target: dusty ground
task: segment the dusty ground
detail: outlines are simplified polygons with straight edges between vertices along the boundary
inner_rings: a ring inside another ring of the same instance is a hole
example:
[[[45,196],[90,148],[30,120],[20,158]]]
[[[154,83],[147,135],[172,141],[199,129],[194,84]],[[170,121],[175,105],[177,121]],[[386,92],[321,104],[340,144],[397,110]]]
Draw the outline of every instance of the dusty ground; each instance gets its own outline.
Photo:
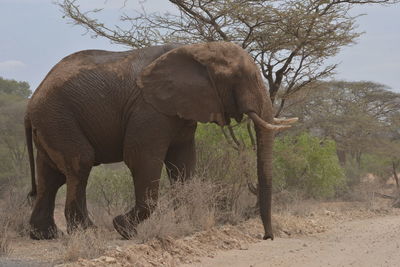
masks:
[[[33,241],[27,238],[14,238],[11,243],[13,250],[12,254],[6,258],[0,258],[0,266],[9,266],[13,267],[26,266],[52,266],[56,265],[69,266],[176,266],[184,264],[184,266],[342,266],[397,266],[400,261],[399,247],[400,243],[400,213],[398,209],[391,209],[389,203],[368,205],[364,203],[350,202],[333,202],[329,203],[313,203],[307,206],[303,204],[299,207],[275,212],[274,217],[275,231],[278,237],[273,241],[261,241],[262,228],[258,218],[250,220],[240,225],[216,227],[178,240],[166,238],[161,240],[154,240],[143,244],[133,241],[121,241],[116,234],[107,237],[107,249],[103,256],[91,260],[83,259],[73,262],[65,263],[66,239],[51,241]]]
[[[200,263],[183,266],[217,266],[222,267],[243,266],[295,266],[299,267],[304,266],[310,267],[319,266],[399,266],[400,258],[400,216],[387,216],[375,218],[359,220],[337,224],[330,230],[325,233],[316,235],[311,237],[291,238],[278,238],[272,242],[261,242],[249,245],[245,250],[232,250],[218,253],[214,258],[202,258]]]

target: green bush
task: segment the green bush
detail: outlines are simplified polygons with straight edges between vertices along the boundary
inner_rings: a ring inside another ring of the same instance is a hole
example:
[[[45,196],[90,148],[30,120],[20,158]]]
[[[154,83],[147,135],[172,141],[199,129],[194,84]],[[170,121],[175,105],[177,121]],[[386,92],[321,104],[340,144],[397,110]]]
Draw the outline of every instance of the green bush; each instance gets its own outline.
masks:
[[[346,184],[344,171],[341,167],[338,160],[336,152],[336,143],[332,140],[326,139],[322,140],[317,137],[313,137],[306,132],[296,137],[288,136],[278,137],[275,139],[273,169],[274,167],[273,183],[275,192],[285,190],[295,190],[303,192],[307,197],[322,198],[326,198],[333,197],[338,190],[343,190]],[[245,123],[234,127],[236,137],[240,142],[244,144],[245,149],[239,153],[229,143],[224,136],[220,128],[213,124],[200,124],[196,134],[198,147],[197,145],[198,168],[202,170],[207,169],[211,179],[221,182],[243,186],[249,181],[256,182],[257,178],[256,173],[256,158],[255,151],[252,150],[251,143]]]
[[[235,182],[239,179],[243,178],[248,179],[255,174],[255,153],[248,149],[242,149],[239,154],[234,145],[229,143],[228,142],[219,126],[212,124],[200,124],[196,133],[197,168],[197,172],[206,172],[210,180],[222,182]],[[240,126],[235,127],[235,134],[241,142],[247,142],[246,137],[247,131]]]
[[[295,137],[288,136],[280,138],[276,138],[274,148],[274,187],[276,191],[280,191],[284,189],[301,189],[308,197],[321,198],[329,198],[335,195],[336,190],[343,188],[345,185],[345,177],[343,169],[340,167],[336,152],[335,142],[328,139],[321,140],[306,133],[304,133],[299,136]]]
[[[228,146],[234,147],[232,143],[230,146],[229,142],[233,143],[234,141],[230,138],[225,138],[220,126],[212,123],[204,124],[199,123],[197,128],[196,135],[196,140],[202,142],[207,142],[208,145],[214,146],[224,144],[224,149]],[[235,135],[239,143],[240,143],[247,148],[251,148],[251,141],[247,129],[246,122],[242,122],[244,123],[234,125],[233,128]],[[229,132],[227,127],[224,127],[224,131],[228,137],[230,137]]]

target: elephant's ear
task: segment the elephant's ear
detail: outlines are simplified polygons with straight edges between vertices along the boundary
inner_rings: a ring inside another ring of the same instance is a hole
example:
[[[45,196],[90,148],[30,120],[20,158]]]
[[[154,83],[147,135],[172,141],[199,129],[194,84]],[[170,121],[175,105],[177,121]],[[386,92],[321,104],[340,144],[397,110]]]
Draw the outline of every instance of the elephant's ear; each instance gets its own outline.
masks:
[[[181,47],[170,51],[157,59],[145,68],[138,78],[137,83],[142,90],[145,101],[149,103],[157,110],[167,115],[176,116],[189,120],[193,120],[201,122],[215,122],[221,125],[225,125],[226,121],[224,115],[223,104],[210,76],[206,66],[195,59],[192,53],[184,47]]]

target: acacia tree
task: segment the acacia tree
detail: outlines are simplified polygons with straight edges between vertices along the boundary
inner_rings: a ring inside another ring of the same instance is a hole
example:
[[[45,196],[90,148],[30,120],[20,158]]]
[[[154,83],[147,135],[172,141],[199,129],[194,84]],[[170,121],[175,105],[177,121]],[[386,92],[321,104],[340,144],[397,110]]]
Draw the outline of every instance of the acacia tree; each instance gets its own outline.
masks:
[[[145,7],[133,14],[123,14],[120,19],[122,25],[112,27],[107,25],[95,18],[95,13],[101,12],[101,9],[86,11],[80,9],[78,0],[63,0],[59,4],[67,18],[71,19],[72,23],[83,26],[94,36],[104,37],[116,43],[138,48],[169,42],[178,42],[189,43],[221,40],[235,42],[250,53],[259,65],[263,75],[269,86],[269,91],[272,102],[278,104],[277,115],[282,111],[286,100],[290,95],[313,82],[332,74],[337,65],[324,65],[326,59],[337,54],[341,47],[353,44],[360,35],[356,30],[355,24],[357,16],[350,16],[349,11],[354,5],[367,4],[389,4],[398,2],[398,0],[272,0],[265,1],[259,0],[168,0],[177,8],[175,13],[147,13]]]
[[[388,154],[390,158],[392,167],[391,165],[392,174],[396,184],[397,189],[400,193],[400,179],[398,176],[398,172],[400,165],[400,110],[390,116],[390,126],[389,130],[390,138],[382,148],[383,153]]]
[[[299,117],[301,122],[296,130],[301,132],[304,131],[310,131],[323,138],[328,137],[336,141],[338,158],[343,166],[344,166],[349,156],[353,158],[360,168],[362,155],[366,153],[376,155],[380,158],[385,158],[390,159],[387,163],[393,165],[387,170],[392,169],[394,174],[397,170],[399,158],[398,153],[400,150],[400,135],[399,131],[400,113],[400,94],[391,91],[384,85],[371,82],[354,82],[332,81],[319,84],[317,89],[307,96],[300,102],[291,106],[290,111],[295,113]],[[289,101],[296,103],[295,97]]]

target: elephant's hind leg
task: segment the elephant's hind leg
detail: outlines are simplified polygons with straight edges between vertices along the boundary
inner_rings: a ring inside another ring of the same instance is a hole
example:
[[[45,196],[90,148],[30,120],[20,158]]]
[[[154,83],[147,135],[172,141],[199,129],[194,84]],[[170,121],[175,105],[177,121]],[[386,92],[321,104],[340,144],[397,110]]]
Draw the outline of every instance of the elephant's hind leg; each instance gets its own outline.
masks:
[[[36,161],[38,178],[38,194],[30,220],[31,229],[30,236],[34,239],[53,239],[58,237],[59,231],[57,228],[53,218],[55,205],[56,194],[58,190],[65,182],[66,178],[50,161],[44,152],[38,151]]]
[[[65,215],[67,223],[67,231],[70,233],[77,228],[87,229],[94,226],[88,215],[86,199],[86,188],[89,175],[94,162],[94,153],[90,147],[83,149],[81,154],[71,158],[76,160],[71,164],[66,176],[67,190],[65,209]]]

